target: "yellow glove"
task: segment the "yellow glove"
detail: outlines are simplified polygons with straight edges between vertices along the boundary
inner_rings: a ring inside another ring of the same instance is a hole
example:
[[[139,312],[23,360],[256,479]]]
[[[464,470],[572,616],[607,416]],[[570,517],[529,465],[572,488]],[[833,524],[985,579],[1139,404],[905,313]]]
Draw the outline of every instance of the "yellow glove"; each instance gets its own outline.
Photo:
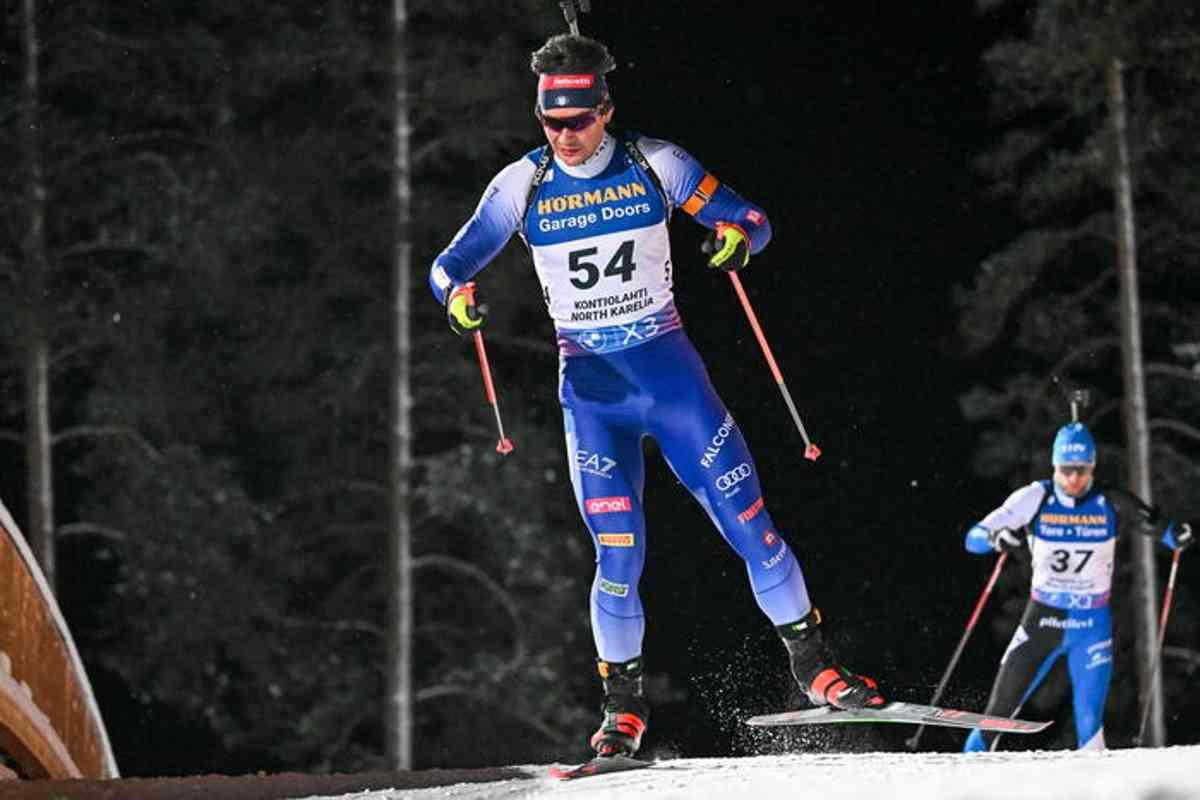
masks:
[[[750,239],[745,230],[738,225],[730,223],[718,222],[706,241],[702,251],[710,255],[707,266],[728,271],[736,271],[748,265],[750,255]]]
[[[475,285],[472,281],[454,289],[449,295],[446,306],[449,325],[454,332],[460,336],[473,333],[482,327],[486,318],[486,310],[475,302]]]

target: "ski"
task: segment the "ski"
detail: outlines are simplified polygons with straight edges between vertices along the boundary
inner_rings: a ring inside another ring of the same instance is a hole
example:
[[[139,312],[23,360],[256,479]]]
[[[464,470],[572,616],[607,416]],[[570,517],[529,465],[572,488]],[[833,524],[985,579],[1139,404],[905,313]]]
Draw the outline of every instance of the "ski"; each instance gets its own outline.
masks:
[[[622,755],[596,757],[580,765],[571,767],[552,766],[549,771],[550,777],[561,780],[570,780],[617,772],[621,772],[640,769],[652,766],[655,762],[642,760]]]
[[[1050,726],[1052,721],[1041,722],[1014,718],[992,716],[958,709],[899,702],[892,702],[878,708],[840,709],[829,706],[749,717],[745,723],[755,727],[847,723],[898,723],[985,730],[998,732],[1027,734],[1039,732]]]

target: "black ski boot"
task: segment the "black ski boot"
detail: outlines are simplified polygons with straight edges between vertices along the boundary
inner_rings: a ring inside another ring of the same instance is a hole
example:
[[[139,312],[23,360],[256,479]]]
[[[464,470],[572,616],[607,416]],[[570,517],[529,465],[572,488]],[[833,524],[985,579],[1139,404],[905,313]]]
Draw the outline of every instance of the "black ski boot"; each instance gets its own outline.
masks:
[[[599,728],[592,736],[590,742],[598,756],[605,757],[619,755],[633,756],[638,749],[649,720],[649,706],[643,694],[642,681],[642,662],[639,657],[623,663],[615,663],[598,660],[598,670],[603,682],[605,697],[602,706],[603,719]]]
[[[880,707],[886,702],[873,679],[855,674],[838,664],[835,656],[820,631],[821,617],[819,610],[814,607],[808,615],[796,622],[776,627],[789,654],[791,670],[800,687],[814,705],[832,705],[839,708]]]

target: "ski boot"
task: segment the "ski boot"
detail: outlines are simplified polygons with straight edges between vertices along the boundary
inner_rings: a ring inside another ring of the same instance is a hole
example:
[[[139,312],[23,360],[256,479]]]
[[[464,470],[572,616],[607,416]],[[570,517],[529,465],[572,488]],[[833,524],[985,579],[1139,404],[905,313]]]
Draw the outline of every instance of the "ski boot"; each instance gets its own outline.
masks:
[[[642,662],[639,657],[623,663],[615,663],[598,660],[598,670],[604,686],[605,696],[602,706],[603,719],[599,728],[591,737],[590,744],[600,757],[623,755],[632,757],[639,748],[642,736],[646,730],[649,716],[649,706],[644,696],[642,686]]]
[[[825,641],[820,630],[821,618],[820,611],[814,607],[807,616],[796,622],[776,627],[789,654],[791,671],[803,692],[814,705],[830,705],[840,708],[880,707],[886,702],[873,679],[855,674],[838,664],[830,646]]]

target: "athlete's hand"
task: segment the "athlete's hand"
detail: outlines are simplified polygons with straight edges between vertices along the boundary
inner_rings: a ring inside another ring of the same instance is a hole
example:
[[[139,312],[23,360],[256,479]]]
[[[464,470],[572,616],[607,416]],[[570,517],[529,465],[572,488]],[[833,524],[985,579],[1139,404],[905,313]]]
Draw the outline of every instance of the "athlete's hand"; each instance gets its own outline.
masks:
[[[1181,551],[1189,548],[1194,544],[1195,539],[1191,523],[1183,522],[1174,526],[1172,532],[1176,545],[1176,549]]]
[[[988,532],[988,542],[996,552],[1011,552],[1022,553],[1025,547],[1025,536],[1023,531],[1015,532],[1005,527]]]
[[[486,307],[475,304],[475,285],[473,281],[455,288],[450,294],[446,304],[448,320],[451,329],[460,336],[473,333],[482,327],[486,319]]]
[[[745,230],[738,225],[724,222],[717,222],[715,230],[710,233],[702,247],[702,251],[709,255],[708,266],[728,271],[736,271],[748,265],[750,254],[750,240]]]

